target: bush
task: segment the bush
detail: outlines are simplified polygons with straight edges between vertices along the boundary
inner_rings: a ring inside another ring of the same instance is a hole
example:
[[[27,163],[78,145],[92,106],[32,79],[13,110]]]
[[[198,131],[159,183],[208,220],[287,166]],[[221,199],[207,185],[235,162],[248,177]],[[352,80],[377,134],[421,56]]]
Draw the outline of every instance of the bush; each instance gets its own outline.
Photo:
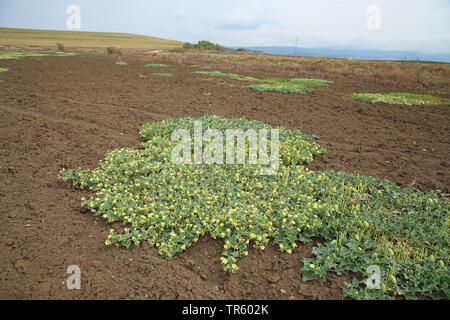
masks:
[[[201,40],[196,44],[192,44],[188,42],[184,43],[184,44],[182,48],[185,49],[191,49],[210,50],[214,50],[221,51],[225,50],[225,48],[217,44],[215,44],[205,40]]]
[[[192,49],[194,48],[194,44],[187,42],[183,44],[182,48],[185,49]]]
[[[107,47],[106,50],[107,53],[110,54],[117,54],[121,55],[121,53],[120,49],[113,47]]]
[[[58,48],[58,50],[63,51],[65,50],[65,48],[64,44],[58,42],[57,44],[56,42],[56,44]]]

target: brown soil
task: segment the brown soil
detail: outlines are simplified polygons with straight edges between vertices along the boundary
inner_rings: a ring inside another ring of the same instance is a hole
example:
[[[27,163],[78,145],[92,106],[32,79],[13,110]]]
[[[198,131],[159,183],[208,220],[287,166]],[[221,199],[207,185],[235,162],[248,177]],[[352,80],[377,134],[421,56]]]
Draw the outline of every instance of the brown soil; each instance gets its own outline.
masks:
[[[261,120],[269,124],[297,128],[306,133],[321,135],[319,143],[327,148],[327,154],[316,159],[309,168],[325,170],[343,170],[395,181],[403,186],[413,186],[423,190],[438,189],[449,192],[449,133],[450,107],[416,107],[365,104],[346,100],[343,96],[352,92],[377,92],[402,91],[403,87],[389,87],[355,78],[336,77],[333,73],[323,75],[325,79],[336,80],[336,85],[316,89],[308,95],[269,93],[262,94],[241,88],[242,82],[217,78],[207,79],[190,74],[201,67],[177,64],[163,70],[174,74],[173,78],[153,77],[155,69],[143,67],[142,57],[123,57],[129,65],[119,66],[112,57],[84,55],[75,57],[46,57],[41,60],[30,59],[1,61],[1,66],[11,68],[8,72],[0,74],[0,165],[1,229],[0,299],[110,299],[124,299],[342,299],[341,287],[351,276],[329,274],[326,280],[317,280],[305,283],[301,281],[301,258],[311,256],[312,243],[298,247],[292,255],[282,254],[272,245],[264,251],[252,249],[247,257],[240,259],[238,272],[233,277],[223,272],[219,260],[223,242],[204,237],[185,252],[166,262],[155,249],[144,246],[120,249],[103,245],[110,228],[106,222],[81,209],[80,198],[86,194],[56,179],[60,168],[94,168],[109,149],[139,146],[138,131],[143,124],[173,117],[212,114]],[[68,265],[80,265],[82,290],[68,290],[64,282]],[[239,72],[251,76],[271,77],[284,75],[258,72],[239,66]]]

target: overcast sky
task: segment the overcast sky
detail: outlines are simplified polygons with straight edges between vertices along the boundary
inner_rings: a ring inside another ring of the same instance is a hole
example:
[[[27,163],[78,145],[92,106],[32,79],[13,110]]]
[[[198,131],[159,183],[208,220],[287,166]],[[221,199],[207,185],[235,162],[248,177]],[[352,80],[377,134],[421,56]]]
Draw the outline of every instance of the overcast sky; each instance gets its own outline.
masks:
[[[195,42],[199,40],[207,40],[227,46],[262,46],[283,45],[294,46],[298,37],[298,45],[303,47],[322,46],[334,47],[339,46],[356,46],[383,49],[417,50],[423,52],[450,53],[450,0],[241,0],[173,0],[169,1],[141,0],[0,0],[0,26],[7,27],[67,30],[67,8],[72,4],[80,7],[81,31],[123,32],[148,35],[183,41]]]

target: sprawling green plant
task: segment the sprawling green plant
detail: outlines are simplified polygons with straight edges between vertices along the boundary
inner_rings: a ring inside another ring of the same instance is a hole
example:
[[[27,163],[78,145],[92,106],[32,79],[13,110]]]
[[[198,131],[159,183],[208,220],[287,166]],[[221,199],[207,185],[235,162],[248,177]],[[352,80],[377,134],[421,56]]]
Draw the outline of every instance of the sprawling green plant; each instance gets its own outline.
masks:
[[[398,104],[409,105],[450,105],[450,100],[442,98],[429,95],[414,94],[410,93],[395,92],[395,93],[384,94],[364,93],[356,94],[356,93],[349,95],[349,99],[354,100],[358,100],[363,102],[380,103]]]
[[[309,242],[314,236],[323,240],[313,248],[314,258],[303,258],[303,280],[307,281],[318,277],[325,277],[327,272],[341,273],[345,271],[361,272],[363,279],[354,279],[344,290],[344,294],[357,299],[388,299],[397,294],[413,299],[419,294],[436,298],[442,295],[449,297],[449,203],[447,197],[438,191],[423,192],[402,188],[389,181],[379,182],[374,178],[338,172],[310,171],[301,164],[310,162],[325,150],[312,140],[318,137],[279,127],[280,145],[278,174],[260,175],[261,164],[176,164],[171,161],[171,153],[177,143],[170,138],[176,129],[185,129],[194,137],[194,120],[202,120],[202,133],[211,128],[223,133],[228,129],[256,130],[272,128],[263,122],[240,119],[225,119],[214,115],[196,119],[188,118],[171,119],[144,125],[139,132],[143,140],[142,149],[127,148],[111,151],[95,170],[60,170],[60,179],[73,181],[76,186],[96,192],[96,196],[82,200],[82,204],[109,222],[119,221],[128,226],[121,232],[111,229],[106,243],[127,246],[144,242],[157,247],[160,253],[168,259],[187,248],[204,235],[223,239],[224,245],[221,260],[224,270],[232,273],[238,271],[238,258],[248,254],[248,246],[252,245],[263,250],[270,240],[279,247],[282,252],[291,253],[300,242]],[[369,289],[364,282],[370,265],[378,265],[381,271],[380,289]],[[202,140],[203,148],[207,148],[212,140]]]
[[[165,64],[154,64],[150,63],[152,64],[145,64],[144,67],[148,67],[157,68],[169,67],[169,65]]]
[[[217,71],[195,71],[197,72],[193,72],[193,74],[218,77],[227,78],[244,81],[260,82],[262,80],[252,77],[235,74],[230,74],[224,73]]]
[[[249,88],[255,90],[259,92],[269,92],[292,93],[296,93],[305,94],[312,91],[307,86],[326,86],[333,83],[332,81],[323,80],[319,79],[302,79],[298,78],[292,79],[276,78],[260,79],[252,77],[236,74],[229,74],[223,73],[219,71],[198,71],[192,73],[195,74],[226,78],[244,81],[257,82],[257,84],[245,85],[241,87],[245,88]]]
[[[269,92],[290,93],[294,93],[305,94],[311,92],[311,90],[301,85],[300,86],[288,84],[255,84],[251,85],[247,85],[242,87],[245,88],[249,88],[255,90],[259,92]]]
[[[172,74],[168,73],[152,73],[152,75],[157,76],[168,77],[172,77]]]
[[[327,86],[334,83],[333,81],[318,79],[297,78],[296,78],[294,78],[289,80],[289,83],[292,83],[297,85],[312,86]]]
[[[1,68],[0,66],[0,72],[6,72],[10,69],[8,68]]]
[[[121,65],[127,65],[127,63],[123,61],[119,61],[114,64]]]

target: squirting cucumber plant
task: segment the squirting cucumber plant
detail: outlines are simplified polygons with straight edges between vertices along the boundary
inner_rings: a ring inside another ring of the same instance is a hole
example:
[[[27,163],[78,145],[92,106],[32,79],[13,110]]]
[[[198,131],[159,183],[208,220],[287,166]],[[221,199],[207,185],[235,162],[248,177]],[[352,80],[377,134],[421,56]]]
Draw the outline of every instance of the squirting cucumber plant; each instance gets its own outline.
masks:
[[[270,241],[288,255],[300,244],[315,238],[322,239],[313,249],[314,258],[303,258],[302,276],[304,281],[326,276],[327,272],[341,273],[345,271],[361,272],[360,280],[356,278],[343,289],[344,295],[357,299],[388,299],[401,295],[412,300],[421,295],[436,298],[449,296],[449,204],[447,196],[439,191],[422,192],[411,188],[402,188],[389,181],[380,182],[373,178],[338,172],[312,171],[303,166],[325,151],[315,140],[317,136],[304,134],[296,130],[280,128],[280,163],[278,173],[273,175],[260,175],[260,164],[222,164],[174,164],[171,160],[171,151],[175,145],[170,136],[175,129],[183,128],[193,133],[193,120],[202,120],[204,130],[214,128],[222,132],[230,128],[253,129],[272,128],[262,122],[243,119],[226,119],[216,116],[206,116],[197,119],[189,118],[171,119],[144,125],[139,132],[144,141],[141,149],[126,148],[109,152],[96,169],[60,170],[60,179],[72,181],[75,186],[96,192],[96,196],[82,199],[82,205],[109,222],[121,222],[127,227],[121,232],[111,228],[106,244],[127,247],[144,243],[158,248],[160,254],[169,259],[198,241],[199,237],[208,235],[215,239],[223,239],[224,247],[220,260],[225,271],[232,273],[237,272],[240,256],[247,255],[250,244],[263,251]],[[382,273],[380,289],[368,289],[364,283],[369,265],[378,265]]]

